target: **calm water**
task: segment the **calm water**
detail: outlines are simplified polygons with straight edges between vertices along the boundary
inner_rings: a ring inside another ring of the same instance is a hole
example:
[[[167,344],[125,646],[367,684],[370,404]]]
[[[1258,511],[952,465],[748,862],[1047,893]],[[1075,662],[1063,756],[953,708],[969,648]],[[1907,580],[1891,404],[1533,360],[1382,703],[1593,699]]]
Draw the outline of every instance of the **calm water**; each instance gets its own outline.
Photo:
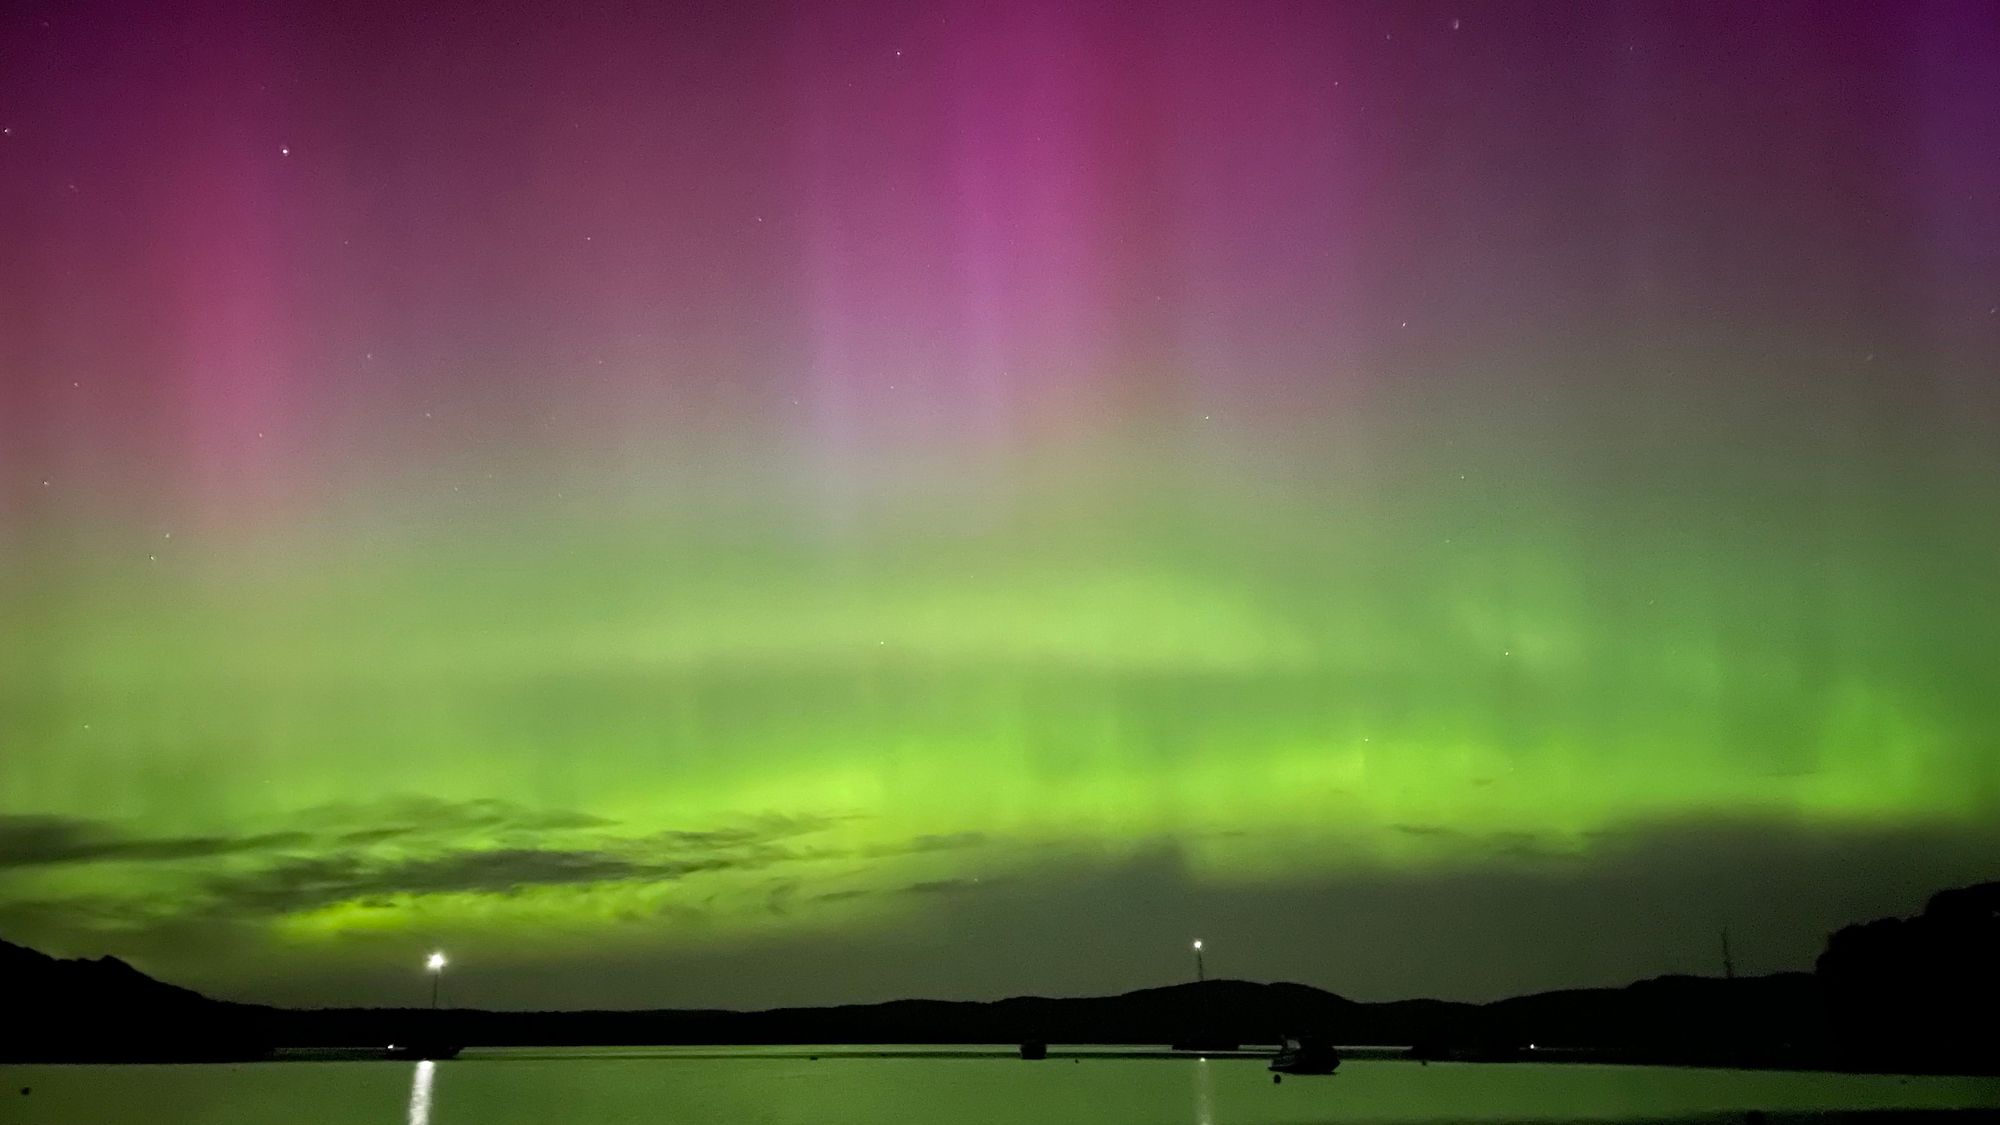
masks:
[[[1293,1077],[1274,1087],[1260,1058],[1057,1057],[1032,1063],[984,1050],[912,1050],[894,1058],[829,1047],[814,1061],[801,1049],[644,1049],[483,1050],[443,1063],[309,1061],[203,1066],[0,1066],[0,1122],[69,1125],[281,1122],[290,1125],[512,1125],[714,1122],[723,1125],[937,1122],[958,1125],[1168,1125],[1271,1125],[1322,1122],[1626,1120],[1695,1117],[1758,1109],[1775,1113],[1832,1109],[2000,1107],[2000,1079],[1922,1078],[1547,1064],[1494,1065],[1351,1061],[1333,1078]]]

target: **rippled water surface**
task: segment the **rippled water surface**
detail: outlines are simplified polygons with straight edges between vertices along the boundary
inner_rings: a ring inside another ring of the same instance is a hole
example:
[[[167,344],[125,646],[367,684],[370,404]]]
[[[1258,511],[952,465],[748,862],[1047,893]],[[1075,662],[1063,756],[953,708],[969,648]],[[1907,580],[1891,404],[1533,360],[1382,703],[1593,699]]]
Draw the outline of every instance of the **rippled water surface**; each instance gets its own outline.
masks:
[[[0,1067],[0,1122],[75,1125],[283,1122],[287,1125],[487,1125],[638,1122],[799,1123],[947,1122],[968,1125],[1053,1125],[1059,1123],[1233,1125],[1328,1122],[1632,1120],[1870,1108],[2000,1108],[2000,1080],[1546,1064],[1419,1064],[1397,1061],[1351,1060],[1332,1078],[1294,1077],[1274,1086],[1262,1059],[1157,1057],[1088,1050],[1033,1063],[983,1049],[641,1049],[476,1050],[448,1062],[297,1061],[226,1065]]]

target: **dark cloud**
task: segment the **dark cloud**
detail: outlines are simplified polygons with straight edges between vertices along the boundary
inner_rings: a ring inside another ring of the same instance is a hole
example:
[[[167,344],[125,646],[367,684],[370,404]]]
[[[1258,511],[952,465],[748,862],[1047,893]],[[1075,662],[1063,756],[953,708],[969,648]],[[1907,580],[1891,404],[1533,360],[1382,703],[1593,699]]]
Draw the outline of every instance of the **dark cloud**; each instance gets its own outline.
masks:
[[[765,893],[765,908],[768,913],[777,916],[788,916],[800,890],[800,880],[791,878],[773,880],[767,887]]]
[[[300,846],[312,840],[309,834],[295,831],[233,836],[134,837],[126,835],[107,822],[78,818],[51,816],[0,816],[0,869],[98,862],[153,862],[206,858],[270,851]]]
[[[335,838],[339,843],[356,846],[365,846],[381,843],[411,835],[413,830],[408,826],[393,826],[381,828],[356,830],[338,834]]]
[[[0,917],[28,918],[38,930],[127,931],[178,918],[262,918],[348,902],[389,910],[405,897],[457,893],[508,895],[530,887],[662,882],[710,871],[760,869],[801,859],[853,857],[853,851],[796,849],[788,843],[842,822],[838,816],[767,814],[716,827],[624,836],[613,832],[616,822],[587,814],[530,808],[499,800],[450,802],[426,798],[400,798],[378,803],[317,806],[294,817],[299,830],[242,836],[141,837],[125,834],[108,822],[50,816],[0,817],[0,869],[111,861],[238,859],[167,899],[140,897],[0,901]],[[772,893],[768,905],[779,912],[787,908],[797,888]],[[498,846],[464,846],[475,841]]]
[[[296,821],[348,844],[370,844],[405,838],[446,837],[477,832],[504,833],[529,833],[604,829],[616,826],[614,821],[577,811],[535,808],[496,798],[455,801],[410,794],[371,802],[326,804],[301,811]]]
[[[811,896],[811,900],[817,902],[839,902],[885,894],[923,896],[956,894],[1007,885],[1012,880],[999,878],[968,877],[925,880],[889,888],[851,887],[819,893]]]
[[[481,832],[507,839],[532,837],[548,833],[602,831],[616,822],[579,812],[530,808],[495,799],[455,802],[412,797],[370,804],[328,805],[305,810],[292,819],[300,829],[243,835],[139,836],[108,821],[49,815],[0,816],[0,870],[102,862],[164,862],[335,848],[357,849],[392,843],[417,845]],[[679,843],[715,846],[773,838],[781,833],[807,830],[802,820],[759,822],[751,827],[673,834]]]
[[[824,905],[905,895],[922,909],[891,928],[826,932],[708,948],[662,947],[645,958],[569,968],[563,995],[548,994],[524,971],[505,986],[525,1004],[777,1005],[918,996],[996,997],[1025,992],[1092,995],[1190,978],[1189,937],[1206,938],[1211,975],[1301,981],[1367,1000],[1427,995],[1479,1000],[1540,989],[1621,983],[1667,972],[1719,973],[1718,929],[1727,924],[1741,970],[1809,969],[1828,932],[1849,921],[1918,909],[1931,891],[2000,875],[2000,829],[1942,826],[1813,827],[1784,821],[1701,819],[1657,823],[1576,842],[1553,854],[1540,838],[1467,833],[1476,846],[1441,845],[1434,861],[1386,866],[1354,861],[1345,871],[1303,842],[1298,875],[1217,876],[1170,840],[1123,860],[1106,862],[1087,850],[1038,852],[1034,866],[971,887],[945,877],[902,887],[843,886],[810,896]]]
[[[455,851],[429,857],[384,860],[361,852],[288,860],[255,872],[217,877],[204,884],[203,894],[211,911],[223,914],[283,914],[352,900],[386,904],[392,896],[459,893],[511,894],[527,887],[670,881],[700,872],[766,866],[768,860],[714,854],[647,860],[602,851],[518,848]]]
[[[350,901],[385,903],[397,896],[462,893],[507,895],[529,887],[665,882],[710,871],[759,869],[821,854],[796,852],[784,846],[786,840],[824,830],[840,818],[805,815],[766,815],[711,829],[661,831],[633,838],[596,830],[615,823],[581,815],[528,810],[496,802],[430,803],[425,824],[485,828],[534,826],[582,833],[589,843],[576,847],[516,846],[489,848],[449,848],[430,855],[382,854],[378,848],[353,847],[318,856],[289,858],[252,872],[228,874],[209,879],[202,888],[209,910],[220,913],[281,914]],[[424,839],[415,831],[366,835],[368,842],[413,845]],[[347,843],[365,833],[350,830],[336,838]],[[773,896],[773,909],[782,909],[790,894]]]
[[[901,841],[867,847],[853,854],[860,858],[886,858],[984,847],[998,842],[986,834],[978,832],[961,832],[946,834],[925,834]]]
[[[497,799],[452,802],[411,796],[372,804],[325,805],[306,810],[291,819],[301,827],[284,831],[238,835],[136,836],[110,821],[51,815],[0,816],[0,869],[105,862],[159,862],[211,858],[332,846],[363,847],[394,842],[447,838],[481,831],[501,836],[607,829],[614,821],[578,812],[529,808]],[[769,823],[712,833],[714,844],[767,837],[776,829]],[[700,839],[704,833],[685,833],[688,842]]]
[[[733,866],[764,865],[798,859],[880,858],[981,846],[988,840],[980,833],[923,835],[905,842],[862,849],[793,846],[793,842],[851,820],[852,816],[771,813],[716,827],[665,830],[634,836],[616,834],[617,821],[574,811],[532,808],[497,799],[457,801],[405,796],[380,802],[315,806],[292,817],[295,829],[254,835],[136,836],[107,821],[57,816],[0,816],[0,869],[116,861],[169,861],[294,852],[331,853],[274,864],[264,874],[304,888],[322,875],[330,884],[364,882],[358,874],[384,870],[368,853],[382,849],[503,858],[486,860],[523,877],[510,883],[504,875],[488,879],[465,874],[468,889],[539,882],[579,882],[644,877],[674,874],[689,865],[715,866],[699,857],[731,852]],[[451,871],[423,867],[443,860],[418,858],[401,861],[412,892],[434,883],[449,884]],[[458,842],[468,836],[505,846],[468,849]],[[547,846],[551,835],[561,837],[562,847]]]
[[[900,893],[924,895],[943,894],[953,894],[988,888],[1000,883],[1000,880],[989,880],[979,877],[919,881],[900,888]]]
[[[698,830],[669,830],[651,834],[647,839],[662,845],[679,848],[707,849],[764,846],[823,831],[853,818],[837,816],[768,814],[734,825]]]
[[[264,877],[238,876],[201,902],[86,900],[0,905],[0,933],[78,954],[143,953],[169,979],[242,998],[297,1003],[404,1003],[410,995],[405,951],[360,935],[301,964],[294,949],[250,939],[273,914],[345,901],[395,907],[403,894],[445,890],[503,895],[518,887],[603,885],[685,877],[697,870],[768,868],[772,876],[741,909],[805,913],[851,900],[900,904],[894,925],[832,928],[755,937],[721,924],[717,903],[698,897],[657,907],[659,943],[633,946],[630,936],[600,948],[522,938],[477,973],[477,1002],[506,1007],[773,1005],[930,995],[986,998],[1024,992],[1098,994],[1189,977],[1186,940],[1204,937],[1213,975],[1302,981],[1367,1000],[1429,995],[1471,1000],[1547,988],[1616,984],[1664,972],[1719,972],[1718,929],[1727,924],[1740,970],[1808,969],[1827,933],[1848,921],[1917,910],[1932,891],[2000,876],[2000,828],[1929,826],[1839,828],[1774,820],[1681,819],[1567,840],[1562,855],[1493,853],[1542,841],[1476,835],[1477,847],[1443,842],[1425,863],[1339,865],[1318,843],[1300,841],[1297,864],[1232,875],[1192,863],[1174,841],[1110,862],[1093,847],[1036,847],[973,886],[950,870],[920,881],[870,885],[866,867],[825,883],[777,866],[769,848],[699,849],[613,841],[572,848],[455,850],[414,860],[358,855],[275,863]]]
[[[948,834],[930,834],[917,836],[910,841],[908,851],[913,853],[920,852],[955,850],[984,846],[988,841],[986,834],[978,832],[961,832]]]

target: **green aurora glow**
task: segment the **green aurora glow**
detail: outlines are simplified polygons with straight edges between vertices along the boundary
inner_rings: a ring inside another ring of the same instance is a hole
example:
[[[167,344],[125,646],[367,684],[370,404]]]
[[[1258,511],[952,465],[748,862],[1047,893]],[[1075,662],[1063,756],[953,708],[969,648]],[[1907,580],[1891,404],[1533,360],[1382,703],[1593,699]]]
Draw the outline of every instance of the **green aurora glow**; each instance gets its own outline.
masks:
[[[608,52],[581,117],[657,122],[658,150],[526,113],[533,151],[499,176],[458,126],[513,115],[509,66],[442,72],[384,16],[389,97],[429,108],[381,134],[345,69],[246,38],[130,78],[103,145],[143,169],[173,163],[146,138],[182,130],[197,171],[248,186],[154,199],[46,135],[83,97],[71,79],[20,92],[0,184],[30,215],[0,323],[0,936],[138,964],[237,997],[324,1003],[410,1000],[419,951],[447,945],[459,998],[496,1005],[746,1003],[1133,987],[1177,972],[1190,933],[1212,938],[1221,973],[1296,977],[1364,996],[1435,990],[1470,995],[1708,967],[1715,926],[1733,922],[1752,968],[1802,968],[1824,929],[2000,864],[2000,393],[2000,265],[1975,251],[1992,215],[1965,202],[2000,184],[1991,155],[1952,165],[1914,123],[1873,119],[1827,83],[1760,103],[1780,56],[1727,56],[1705,80],[1743,96],[1690,101],[1674,82],[1693,62],[1612,76],[1578,51],[1644,34],[1582,16],[1574,38],[1361,5],[1190,24],[1104,16],[1181,66],[1150,69],[1088,35],[894,26],[910,57],[1044,59],[1052,93],[1021,107],[955,63],[904,89],[849,77],[886,64],[821,28],[800,59],[741,27],[743,58],[656,106],[649,51]],[[267,106],[210,135],[207,86],[148,116],[181,67],[235,74],[239,50],[317,89],[317,114]],[[1853,70],[1834,31],[1682,25],[1658,10],[1656,48],[1764,35],[1817,75]],[[1435,51],[1493,34],[1492,53],[1454,62],[1513,131],[1429,97],[1441,63],[1378,53],[1384,30]],[[515,19],[529,110],[582,64]],[[1523,76],[1547,71],[1606,94],[1626,150]],[[1927,171],[1842,179],[1871,144]],[[578,43],[680,43],[680,32],[591,26]],[[1950,102],[1991,128],[1990,65]],[[1402,90],[1388,125],[1363,90]],[[657,214],[632,184],[683,200]]]

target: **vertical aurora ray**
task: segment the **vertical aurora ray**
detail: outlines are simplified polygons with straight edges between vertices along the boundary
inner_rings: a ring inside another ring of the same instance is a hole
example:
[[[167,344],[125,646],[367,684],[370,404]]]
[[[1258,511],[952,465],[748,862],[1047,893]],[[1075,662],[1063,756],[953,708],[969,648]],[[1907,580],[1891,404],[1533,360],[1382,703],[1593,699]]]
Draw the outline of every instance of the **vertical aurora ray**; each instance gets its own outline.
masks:
[[[1797,964],[1825,924],[1990,868],[2000,791],[1991,659],[2000,537],[2000,263],[1990,254],[2000,91],[1972,48],[2000,36],[1984,8],[1860,6],[1801,22],[1754,13],[1421,5],[1031,4],[411,15],[376,4],[318,11],[22,9],[1,39],[0,284],[0,935],[83,952],[114,950],[231,994],[322,1001],[401,988],[373,966],[448,937],[473,1003],[750,1002],[1141,984],[1146,933],[1212,932],[1250,967],[1371,993],[1577,983],[1689,965],[1632,934],[1579,967],[1544,964],[1551,935],[1625,893],[1700,936],[1760,878],[1803,888],[1737,929],[1768,968]],[[1468,885],[1493,898],[1518,946],[1460,958],[1429,911]],[[1368,951],[1421,943],[1462,974],[1436,983]],[[789,971],[807,947],[843,973],[832,992]],[[1078,949],[1071,968],[1036,960],[1051,939]]]

